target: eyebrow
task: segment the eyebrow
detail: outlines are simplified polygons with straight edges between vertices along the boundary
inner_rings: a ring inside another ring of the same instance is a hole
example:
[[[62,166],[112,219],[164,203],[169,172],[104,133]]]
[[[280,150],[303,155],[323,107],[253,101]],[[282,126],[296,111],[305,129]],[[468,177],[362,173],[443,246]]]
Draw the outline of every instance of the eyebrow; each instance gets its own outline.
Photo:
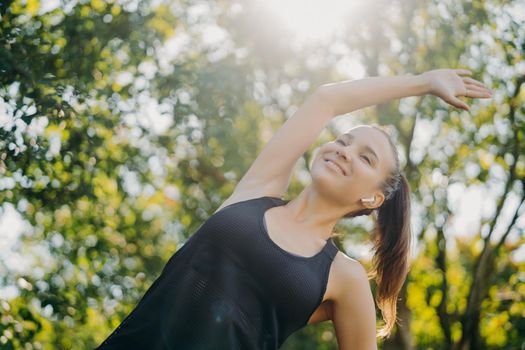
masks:
[[[379,160],[379,158],[375,151],[368,145],[365,144],[364,146],[365,150],[369,152],[375,157],[378,162]],[[354,135],[350,134],[345,134],[341,135],[344,137],[345,135],[347,138],[347,139],[351,141],[351,140],[355,139]]]

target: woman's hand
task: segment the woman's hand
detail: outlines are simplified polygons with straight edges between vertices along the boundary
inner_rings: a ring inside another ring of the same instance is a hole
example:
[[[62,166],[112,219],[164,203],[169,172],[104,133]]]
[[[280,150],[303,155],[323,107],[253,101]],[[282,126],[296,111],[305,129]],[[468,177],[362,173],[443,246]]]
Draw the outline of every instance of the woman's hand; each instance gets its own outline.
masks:
[[[471,71],[463,69],[437,69],[419,74],[427,83],[429,87],[428,93],[439,97],[448,103],[456,107],[469,111],[469,106],[458,98],[458,96],[462,96],[474,98],[488,98],[492,97],[492,92],[480,82],[469,77],[464,77],[464,75],[472,75]]]

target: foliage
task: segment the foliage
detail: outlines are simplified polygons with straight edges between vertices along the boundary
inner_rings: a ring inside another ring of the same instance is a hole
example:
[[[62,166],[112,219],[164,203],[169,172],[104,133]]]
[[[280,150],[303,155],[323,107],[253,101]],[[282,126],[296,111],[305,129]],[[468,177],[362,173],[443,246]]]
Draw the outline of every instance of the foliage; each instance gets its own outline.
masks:
[[[20,250],[31,268],[19,269],[0,260],[0,284],[16,288],[16,296],[0,300],[0,349],[93,349],[120,323],[159,274],[167,260],[222,202],[271,136],[316,85],[349,78],[335,68],[350,55],[357,58],[367,76],[416,73],[439,67],[467,67],[496,91],[493,102],[475,102],[469,114],[448,108],[433,97],[403,99],[339,118],[355,123],[392,124],[413,193],[417,249],[399,308],[407,324],[381,345],[384,349],[482,349],[516,349],[525,344],[524,262],[513,257],[524,242],[523,212],[525,187],[525,116],[523,62],[525,39],[520,19],[514,15],[520,6],[515,2],[372,1],[346,23],[346,33],[324,43],[299,48],[291,44],[293,36],[279,21],[268,27],[269,15],[247,0],[238,13],[228,1],[64,1],[51,10],[37,0],[15,0],[0,3],[0,199],[4,213],[11,205],[31,227],[21,234]],[[335,349],[337,344],[331,321],[302,328],[283,345],[287,349]],[[457,196],[475,188],[495,203],[485,208],[479,222],[456,226],[460,211]],[[350,255],[369,237],[370,221],[353,220],[337,226],[344,237],[336,243]],[[205,44],[191,9],[204,4],[212,10],[208,18],[226,30],[229,40]],[[307,167],[314,144],[299,162],[288,193],[293,198],[307,182]],[[333,121],[318,139],[325,142],[341,131]],[[368,266],[367,256],[353,256]]]

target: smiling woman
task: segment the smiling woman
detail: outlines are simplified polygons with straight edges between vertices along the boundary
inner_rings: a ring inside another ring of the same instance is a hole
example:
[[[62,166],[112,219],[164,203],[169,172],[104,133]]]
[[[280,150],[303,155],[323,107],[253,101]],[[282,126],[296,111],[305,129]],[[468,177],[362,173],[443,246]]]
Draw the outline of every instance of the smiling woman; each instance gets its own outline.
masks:
[[[291,200],[283,200],[296,163],[315,140],[328,121],[338,115],[396,98],[431,93],[460,108],[469,107],[456,96],[489,97],[490,93],[480,82],[460,75],[471,74],[465,70],[442,69],[424,73],[417,76],[377,77],[323,85],[314,91],[303,104],[277,131],[236,186],[233,192],[170,259],[159,276],[135,308],[97,349],[229,349],[274,350],[279,348],[291,334],[310,324],[332,319],[340,350],[358,349],[377,350],[376,336],[387,337],[395,326],[397,297],[408,273],[411,237],[410,220],[410,193],[408,183],[400,171],[396,148],[384,130],[366,125],[353,128],[336,140],[319,147],[311,167],[312,182]],[[371,214],[375,217],[373,269],[369,275],[363,266],[338,249],[332,239],[334,227],[340,218]],[[376,310],[368,277],[374,277],[377,284],[377,303],[387,324],[376,333]]]

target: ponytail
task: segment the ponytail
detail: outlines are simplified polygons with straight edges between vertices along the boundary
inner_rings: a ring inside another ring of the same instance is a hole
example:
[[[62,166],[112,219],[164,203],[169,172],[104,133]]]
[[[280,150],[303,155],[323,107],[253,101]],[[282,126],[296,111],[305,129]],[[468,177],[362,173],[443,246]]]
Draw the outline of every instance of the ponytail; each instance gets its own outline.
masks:
[[[348,218],[371,214],[376,211],[374,229],[372,235],[373,247],[372,270],[368,275],[369,279],[375,279],[377,287],[376,292],[377,304],[380,309],[386,325],[378,331],[378,336],[383,338],[389,336],[397,320],[397,298],[408,274],[411,243],[410,208],[410,190],[409,185],[404,175],[399,173],[390,179],[395,183],[397,177],[399,184],[392,191],[379,208],[365,208],[343,216]]]
[[[388,199],[379,207],[373,235],[374,253],[372,261],[373,268],[368,278],[375,278],[377,286],[377,303],[386,324],[377,334],[381,337],[389,337],[397,320],[397,298],[408,274],[411,240],[410,211],[410,187],[404,175],[400,174],[400,182],[396,190],[392,193],[392,197]]]

